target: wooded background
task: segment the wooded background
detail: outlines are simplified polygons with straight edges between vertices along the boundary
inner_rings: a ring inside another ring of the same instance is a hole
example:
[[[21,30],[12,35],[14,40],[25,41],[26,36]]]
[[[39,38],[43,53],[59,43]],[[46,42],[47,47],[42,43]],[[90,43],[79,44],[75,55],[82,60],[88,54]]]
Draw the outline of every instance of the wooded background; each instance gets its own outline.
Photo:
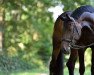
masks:
[[[64,10],[62,11],[73,10],[78,7],[82,5],[86,5],[86,4],[94,6],[94,0],[0,0],[0,70],[5,70],[9,71],[14,70],[23,70],[34,69],[38,69],[45,70],[49,65],[51,55],[52,51],[52,36],[54,23],[52,15],[52,13],[47,10],[52,6],[54,7],[58,5],[59,4],[63,4],[64,6]],[[89,61],[86,63],[90,63]],[[89,53],[90,55],[90,50]],[[88,53],[87,55],[89,56]],[[65,59],[66,61],[66,58]]]

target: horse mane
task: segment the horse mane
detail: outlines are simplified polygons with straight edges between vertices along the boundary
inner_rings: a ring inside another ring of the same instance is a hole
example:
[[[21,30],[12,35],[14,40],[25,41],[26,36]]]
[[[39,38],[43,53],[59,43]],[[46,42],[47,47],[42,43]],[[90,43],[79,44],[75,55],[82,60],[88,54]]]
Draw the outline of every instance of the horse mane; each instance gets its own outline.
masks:
[[[79,17],[85,12],[87,12],[94,13],[94,8],[92,6],[88,5],[85,5],[80,7],[79,6],[76,10],[75,9],[71,15],[74,19],[78,20]]]

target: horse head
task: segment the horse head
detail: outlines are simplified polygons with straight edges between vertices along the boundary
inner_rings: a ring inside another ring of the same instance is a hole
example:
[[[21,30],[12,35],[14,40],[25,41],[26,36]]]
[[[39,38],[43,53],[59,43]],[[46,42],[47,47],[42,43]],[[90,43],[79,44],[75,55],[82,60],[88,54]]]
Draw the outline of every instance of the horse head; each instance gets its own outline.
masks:
[[[64,21],[63,30],[62,28],[63,32],[62,35],[63,35],[62,39],[62,43],[61,48],[62,49],[64,53],[70,53],[71,51],[70,50],[73,44],[76,44],[80,37],[81,37],[81,33],[82,31],[81,30],[85,27],[87,27],[90,31],[94,32],[93,31],[90,25],[92,21],[93,25],[94,23],[94,14],[93,13],[85,12],[80,16],[81,17],[77,20],[76,20],[72,17],[70,15],[66,14],[67,15],[63,17],[62,15],[61,20]]]
[[[62,35],[63,35],[62,39],[62,43],[61,48],[62,49],[64,53],[70,53],[71,51],[70,50],[70,46],[72,43],[76,43],[76,41],[80,38],[81,32],[81,25],[77,22],[79,21],[77,21],[72,17],[69,15],[67,13],[65,17],[63,17],[62,15],[61,20],[64,21],[63,30],[62,28],[63,32]]]

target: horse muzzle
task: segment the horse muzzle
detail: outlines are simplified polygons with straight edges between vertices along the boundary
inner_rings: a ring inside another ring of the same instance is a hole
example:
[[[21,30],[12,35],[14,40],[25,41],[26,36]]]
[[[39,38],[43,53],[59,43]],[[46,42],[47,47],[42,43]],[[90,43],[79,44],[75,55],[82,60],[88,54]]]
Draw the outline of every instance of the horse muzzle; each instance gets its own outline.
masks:
[[[68,48],[62,48],[63,53],[66,54],[70,54],[71,52],[71,51],[70,47],[66,47]]]

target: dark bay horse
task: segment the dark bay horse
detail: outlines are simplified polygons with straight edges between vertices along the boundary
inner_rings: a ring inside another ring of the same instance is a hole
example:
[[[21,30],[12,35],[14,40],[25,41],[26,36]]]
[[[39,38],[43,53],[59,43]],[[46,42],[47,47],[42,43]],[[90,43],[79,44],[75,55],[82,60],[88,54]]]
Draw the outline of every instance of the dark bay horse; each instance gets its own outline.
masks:
[[[50,65],[50,75],[63,75],[62,71],[63,69],[63,52],[66,53],[70,53],[70,57],[67,63],[67,66],[69,71],[69,75],[74,75],[74,72],[75,62],[77,58],[78,55],[79,57],[79,65],[80,63],[79,69],[80,75],[84,75],[85,68],[84,61],[84,53],[87,47],[91,47],[92,51],[92,58],[91,63],[92,61],[91,71],[91,75],[94,75],[94,15],[93,11],[94,13],[94,8],[90,6],[86,5],[87,6],[82,6],[76,9],[75,11],[71,12],[66,12],[60,15],[56,21],[54,26],[53,39],[53,46],[52,59]]]
[[[63,22],[60,17],[64,16],[65,18],[66,14],[69,14],[70,16],[71,12],[70,11],[66,11],[68,12],[65,12],[58,17],[54,25],[53,36],[52,38],[53,46],[52,59],[50,63],[50,75],[63,75],[63,71],[62,73],[63,69],[63,55],[64,55],[61,49],[62,37],[62,35],[63,31],[62,32],[63,26]]]

